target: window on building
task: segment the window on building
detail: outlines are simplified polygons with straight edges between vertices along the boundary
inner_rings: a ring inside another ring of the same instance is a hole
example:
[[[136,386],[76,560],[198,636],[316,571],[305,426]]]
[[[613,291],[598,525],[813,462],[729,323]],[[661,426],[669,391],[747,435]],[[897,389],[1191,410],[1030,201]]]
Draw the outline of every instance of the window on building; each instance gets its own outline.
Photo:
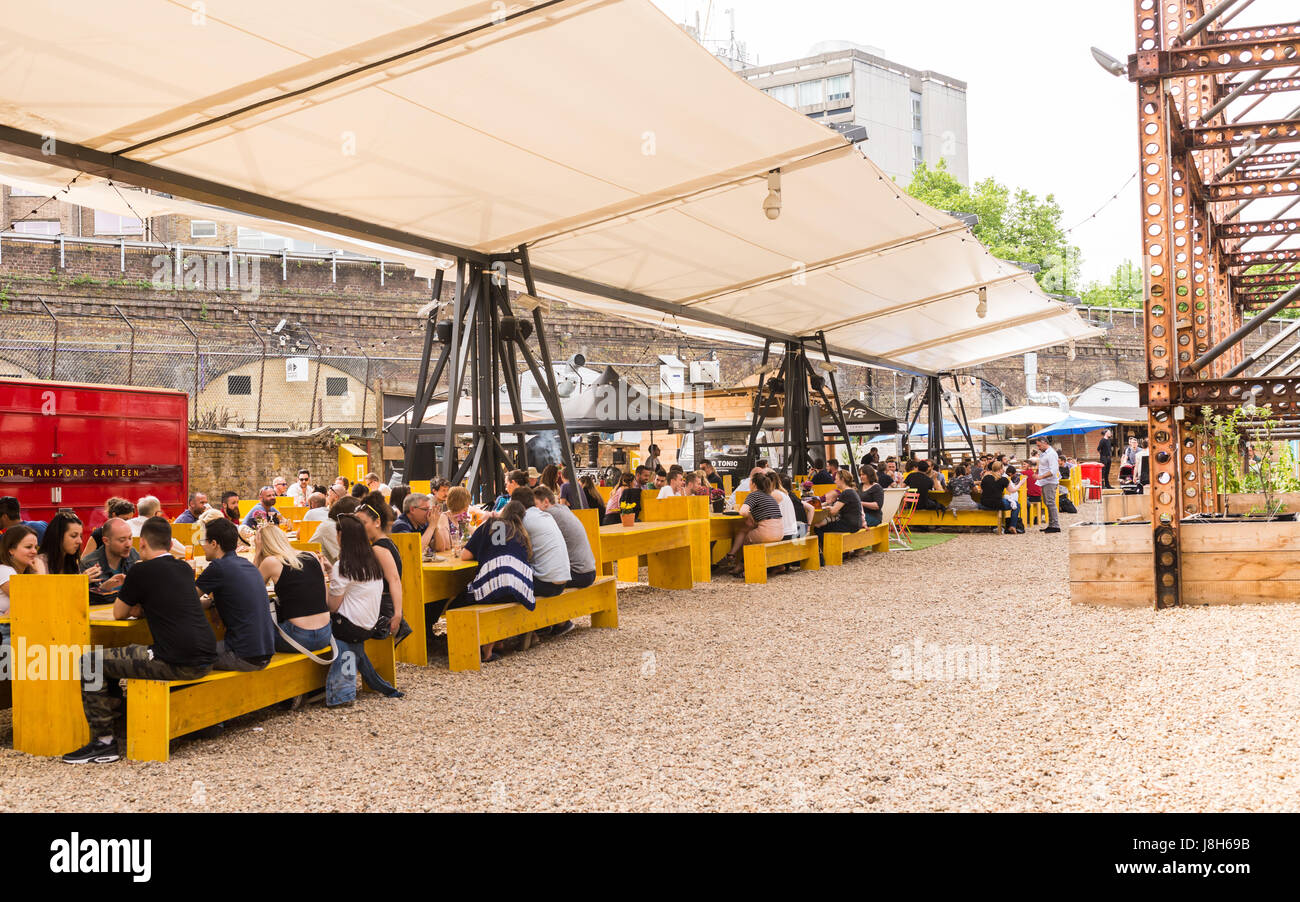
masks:
[[[143,223],[139,218],[102,211],[94,210],[94,230],[97,235],[103,234],[116,235],[141,234],[143,230]]]
[[[847,74],[830,77],[826,80],[827,101],[832,102],[846,100],[849,98],[850,82],[850,76]]]
[[[227,380],[227,393],[231,396],[251,396],[251,375],[228,375]]]
[[[191,238],[213,238],[217,237],[217,223],[213,221],[191,220]]]
[[[312,242],[280,236],[250,228],[238,227],[237,232],[237,247],[244,248],[277,251],[284,249],[290,252],[319,253],[329,253],[332,249]]]
[[[913,144],[913,161],[914,169],[918,168],[924,163],[923,148]]]
[[[326,395],[329,397],[345,397],[349,394],[347,377],[326,377]]]
[[[819,79],[814,81],[803,82],[798,84],[798,105],[802,107],[822,103],[824,100],[823,88],[824,84],[823,80]]]
[[[919,92],[911,92],[912,114],[912,129],[918,132],[922,130],[922,98]]]
[[[796,86],[791,84],[774,87],[767,89],[766,92],[787,106],[794,107],[797,103],[797,91]]]
[[[13,232],[38,235],[58,235],[60,231],[60,225],[58,221],[26,220],[12,223],[11,228]]]
[[[11,185],[10,190],[10,197],[38,197],[49,196],[49,193],[43,193],[39,191],[30,190]]]

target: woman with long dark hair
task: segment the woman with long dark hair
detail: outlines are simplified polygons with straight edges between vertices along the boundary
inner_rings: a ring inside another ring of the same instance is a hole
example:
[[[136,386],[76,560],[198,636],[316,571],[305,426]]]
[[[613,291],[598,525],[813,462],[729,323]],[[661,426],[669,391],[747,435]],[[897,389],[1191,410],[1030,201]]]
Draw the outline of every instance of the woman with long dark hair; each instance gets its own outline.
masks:
[[[390,632],[398,644],[413,631],[403,618],[403,603],[401,579],[402,565],[399,551],[387,533],[392,517],[386,516],[389,512],[380,492],[369,493],[355,511],[364,526],[374,554],[381,567],[384,585],[381,601],[380,614],[389,618]]]
[[[351,704],[356,698],[356,674],[360,674],[368,687],[390,698],[402,697],[402,693],[386,681],[376,672],[365,651],[365,640],[377,637],[381,627],[388,628],[381,618],[380,603],[384,586],[384,569],[366,534],[366,528],[357,514],[340,514],[337,520],[339,549],[338,559],[331,568],[327,604],[331,614],[331,629],[340,649],[329,669],[326,686],[326,706],[331,707]]]
[[[39,553],[48,574],[77,574],[81,572],[80,565],[83,525],[80,519],[71,511],[58,511],[51,520],[44,536],[39,545]],[[96,572],[90,574],[91,578],[98,575],[98,568],[90,568]]]
[[[519,502],[511,501],[495,516],[476,529],[461,553],[462,560],[480,562],[479,570],[461,595],[449,604],[449,608],[462,607],[473,604],[496,604],[517,603],[532,611],[536,607],[531,563],[531,543],[523,522],[525,508]],[[495,653],[496,642],[480,647],[481,659],[484,663],[499,660],[500,655]]]
[[[586,475],[580,478],[580,485],[586,501],[586,506],[599,511],[604,507],[604,503],[598,491],[594,477],[590,475]]]

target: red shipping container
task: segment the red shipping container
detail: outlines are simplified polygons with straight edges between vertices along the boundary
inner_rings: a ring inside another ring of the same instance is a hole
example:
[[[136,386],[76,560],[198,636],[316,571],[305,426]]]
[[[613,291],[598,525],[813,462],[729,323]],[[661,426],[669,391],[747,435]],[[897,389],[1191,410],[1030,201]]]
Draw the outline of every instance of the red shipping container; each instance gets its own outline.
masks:
[[[174,519],[187,505],[188,465],[188,395],[180,391],[57,382],[0,379],[0,494],[18,497],[24,519],[48,521],[60,508],[72,508],[89,529],[104,522],[103,502],[118,495],[133,502],[148,494],[160,498],[163,515]]]

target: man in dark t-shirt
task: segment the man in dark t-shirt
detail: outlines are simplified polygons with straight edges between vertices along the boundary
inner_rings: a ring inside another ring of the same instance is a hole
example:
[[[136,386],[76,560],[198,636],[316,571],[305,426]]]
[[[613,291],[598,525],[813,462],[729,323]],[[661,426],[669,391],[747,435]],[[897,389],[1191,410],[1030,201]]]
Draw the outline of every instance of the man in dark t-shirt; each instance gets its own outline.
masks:
[[[236,527],[223,520],[214,520],[207,523],[204,550],[209,563],[197,580],[198,590],[212,597],[204,606],[215,604],[226,628],[225,638],[212,669],[218,670],[254,671],[264,669],[274,654],[275,626],[270,614],[269,599],[264,578],[253,564],[235,553],[238,541]],[[261,528],[278,528],[270,525]]]
[[[827,470],[825,462],[819,458],[813,461],[814,470],[810,480],[813,485],[829,485],[835,483],[835,476]]]
[[[91,738],[89,744],[63,757],[66,763],[109,763],[120,758],[113,734],[113,720],[121,698],[114,696],[120,679],[195,680],[209,673],[217,656],[215,636],[200,604],[190,565],[171,556],[171,526],[164,518],[152,516],[141,525],[140,561],[127,572],[113,607],[114,619],[144,616],[154,640],[150,647],[137,644],[88,652],[81,659],[82,700]]]
[[[921,494],[916,507],[920,510],[930,510],[945,511],[946,507],[941,504],[930,495],[935,486],[933,479],[930,474],[930,460],[922,459],[917,462],[917,468],[908,474],[904,480],[904,485],[917,490]]]

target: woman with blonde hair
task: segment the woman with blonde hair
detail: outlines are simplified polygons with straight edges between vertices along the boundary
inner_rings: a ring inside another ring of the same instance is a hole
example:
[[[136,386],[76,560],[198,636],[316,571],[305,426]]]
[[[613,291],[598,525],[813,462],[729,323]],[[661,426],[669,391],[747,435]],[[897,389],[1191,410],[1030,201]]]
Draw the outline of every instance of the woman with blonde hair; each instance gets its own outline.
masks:
[[[469,491],[463,486],[452,486],[447,494],[446,509],[439,516],[434,539],[436,551],[449,551],[457,544],[467,540],[471,527],[468,508],[470,499]]]
[[[311,553],[296,551],[285,533],[277,527],[269,526],[258,530],[254,537],[255,556],[254,562],[265,581],[274,584],[276,600],[275,608],[278,634],[275,641],[277,651],[311,653],[332,646],[332,636],[330,612],[327,603],[325,574],[319,559]]]

